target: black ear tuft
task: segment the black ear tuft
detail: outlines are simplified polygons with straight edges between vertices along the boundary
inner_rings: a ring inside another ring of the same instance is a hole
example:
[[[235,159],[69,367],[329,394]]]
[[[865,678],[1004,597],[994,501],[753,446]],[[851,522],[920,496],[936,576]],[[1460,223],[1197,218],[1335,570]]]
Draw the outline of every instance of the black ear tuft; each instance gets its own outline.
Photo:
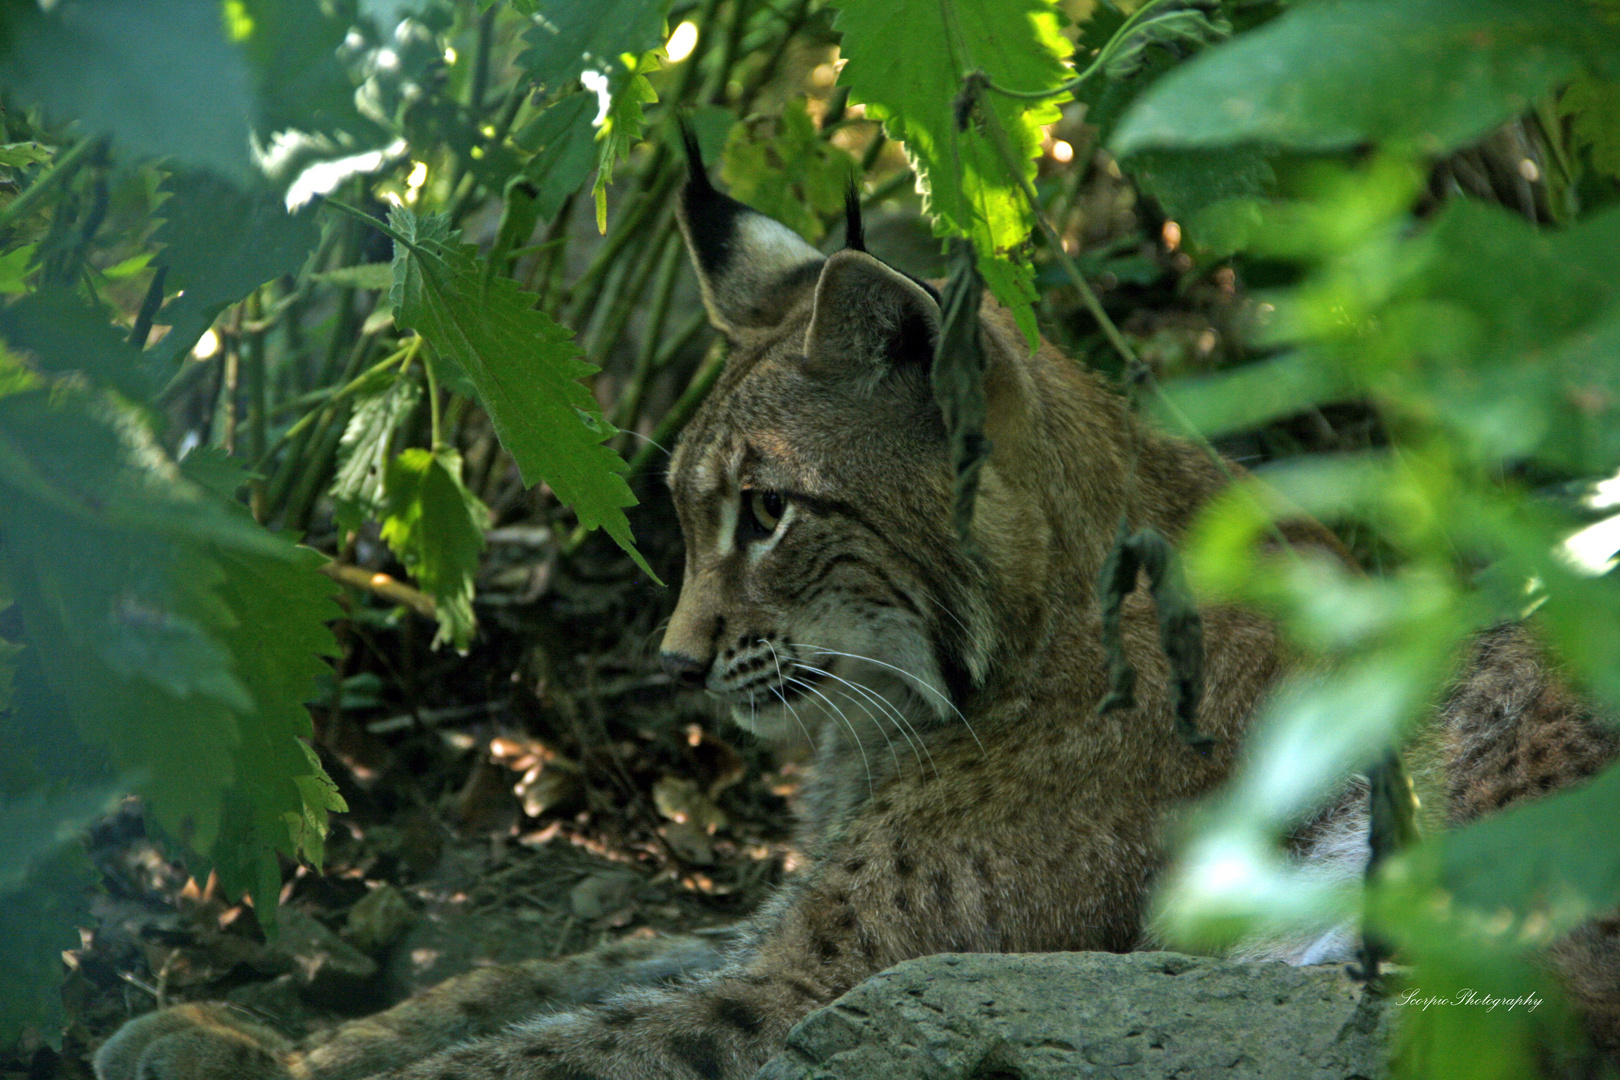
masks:
[[[846,228],[845,248],[858,251],[866,251],[859,186],[852,177],[846,189],[845,200]]]
[[[726,332],[773,325],[784,313],[792,295],[811,285],[824,257],[790,228],[716,190],[705,171],[695,133],[682,118],[681,134],[689,164],[689,177],[679,196],[677,220],[693,259],[705,305],[715,326]]]
[[[678,119],[681,138],[689,172],[688,185],[711,191],[714,190],[705,168],[699,143],[695,132],[687,116],[682,114]]]

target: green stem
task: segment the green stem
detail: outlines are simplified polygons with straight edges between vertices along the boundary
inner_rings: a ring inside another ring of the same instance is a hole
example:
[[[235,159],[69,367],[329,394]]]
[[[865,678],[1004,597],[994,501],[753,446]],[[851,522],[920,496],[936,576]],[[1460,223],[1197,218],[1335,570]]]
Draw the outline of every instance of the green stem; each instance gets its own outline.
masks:
[[[444,447],[441,408],[438,383],[430,350],[421,352],[424,373],[426,377],[430,417],[430,429],[431,449],[436,453]],[[411,352],[417,352],[422,338],[418,335],[412,339]],[[409,363],[408,357],[405,363]]]

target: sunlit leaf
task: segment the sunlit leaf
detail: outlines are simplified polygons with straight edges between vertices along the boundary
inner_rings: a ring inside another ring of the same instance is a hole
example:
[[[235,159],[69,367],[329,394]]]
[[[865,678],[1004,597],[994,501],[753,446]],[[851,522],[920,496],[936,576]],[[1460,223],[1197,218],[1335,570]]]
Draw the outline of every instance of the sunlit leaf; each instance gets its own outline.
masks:
[[[434,599],[439,628],[433,643],[449,642],[459,649],[466,649],[476,625],[472,609],[474,582],[489,512],[462,484],[460,455],[447,447],[436,452],[415,447],[401,452],[388,467],[384,482],[385,507],[381,535],[426,593]]]
[[[1025,92],[1050,88],[1062,81],[1070,46],[1059,32],[1055,9],[1045,0],[960,0],[942,5],[934,0],[836,0],[845,66],[839,79],[893,137],[905,143],[937,235],[971,238],[980,257],[980,273],[993,294],[1014,311],[1025,334],[1034,341],[1032,274],[1020,253],[1035,224],[1030,210],[992,135],[976,127],[959,131],[955,105],[968,72],[984,71],[996,84]],[[1009,153],[1031,180],[1043,126],[1059,118],[1053,103],[1016,100],[991,93],[985,99],[1007,140]]]

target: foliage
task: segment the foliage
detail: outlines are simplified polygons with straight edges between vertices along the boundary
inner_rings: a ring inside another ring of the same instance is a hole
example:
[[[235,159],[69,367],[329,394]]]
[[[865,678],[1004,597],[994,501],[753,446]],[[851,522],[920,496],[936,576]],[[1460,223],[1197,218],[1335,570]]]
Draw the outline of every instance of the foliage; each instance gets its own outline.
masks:
[[[1593,700],[1620,705],[1620,600],[1612,574],[1570,563],[1568,537],[1614,504],[1590,485],[1620,465],[1620,220],[1615,217],[1620,30],[1603,0],[1156,0],[1119,6],[1109,0],[611,0],[58,0],[3,0],[0,35],[0,733],[30,751],[1,766],[0,1037],[53,1020],[50,986],[88,875],[73,834],[120,793],[139,792],[153,827],[234,895],[275,896],[281,855],[319,862],[327,813],[342,806],[311,745],[312,722],[349,701],[329,621],[403,621],[397,597],[436,618],[435,642],[466,648],[477,633],[475,575],[487,525],[539,519],[565,558],[597,524],[645,571],[627,517],[647,465],[714,381],[697,313],[678,314],[672,119],[684,112],[732,191],[819,242],[833,231],[850,177],[867,205],[925,210],[936,238],[971,240],[982,279],[1032,336],[1037,316],[1099,367],[1176,372],[1149,329],[1115,322],[1127,307],[1188,309],[1222,279],[1255,287],[1202,376],[1154,393],[1171,427],[1270,433],[1350,401],[1376,416],[1378,435],[1352,454],[1287,456],[1207,513],[1186,555],[1196,588],[1269,605],[1326,676],[1279,693],[1231,795],[1207,807],[1167,898],[1169,924],[1204,942],[1268,921],[1358,915],[1359,895],[1318,889],[1278,855],[1278,838],[1325,793],[1419,723],[1477,629],[1527,614]],[[1616,811],[1614,777],[1427,841],[1389,864],[1366,909],[1415,961],[1427,991],[1460,985],[1531,987],[1529,947],[1619,898],[1620,861],[1590,828]],[[1414,1014],[1408,1072],[1451,1076],[1515,1075],[1540,1021],[1514,1026],[1438,1008]],[[1348,529],[1382,572],[1363,578],[1317,561],[1261,556],[1270,519],[1302,508]],[[653,440],[624,470],[620,428]],[[683,21],[698,31],[690,56],[665,51]],[[1514,147],[1505,172],[1476,167],[1497,143]],[[1119,169],[1137,200],[1119,214]],[[334,606],[329,578],[358,583]]]

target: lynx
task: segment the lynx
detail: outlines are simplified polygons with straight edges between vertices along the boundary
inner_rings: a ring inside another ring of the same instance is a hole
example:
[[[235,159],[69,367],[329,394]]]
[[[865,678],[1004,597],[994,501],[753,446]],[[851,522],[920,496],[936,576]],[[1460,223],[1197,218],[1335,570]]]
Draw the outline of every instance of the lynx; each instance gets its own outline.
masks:
[[[846,249],[825,257],[786,227],[719,193],[689,147],[693,170],[678,210],[710,319],[733,343],[723,375],[675,449],[668,476],[686,540],[684,583],[661,649],[670,674],[723,700],[738,723],[766,737],[809,735],[817,751],[800,842],[809,862],[724,950],[684,939],[662,950],[632,942],[574,961],[479,970],[307,1046],[293,1047],[211,1005],[182,1006],[132,1022],[97,1055],[102,1080],[276,1076],[645,1080],[750,1077],[805,1015],[897,961],[940,952],[1129,950],[1141,943],[1165,814],[1210,792],[1231,772],[1250,715],[1289,662],[1275,627],[1258,613],[1229,605],[1203,608],[1206,690],[1196,722],[1216,743],[1202,755],[1177,738],[1153,602],[1141,588],[1125,600],[1124,647],[1139,673],[1135,708],[1098,715],[1107,680],[1097,582],[1121,518],[1175,540],[1228,476],[1201,449],[1146,428],[1102,381],[1045,344],[1028,350],[1007,312],[988,302],[980,317],[991,455],[982,472],[969,545],[956,540],[946,430],[928,378],[941,320],[938,292],[867,253],[853,212]],[[1615,756],[1620,742],[1566,691],[1522,630],[1507,627],[1484,636],[1435,720],[1449,773],[1445,815],[1458,821],[1585,776]],[[1567,979],[1604,1039],[1620,1039],[1617,925],[1592,923],[1568,950]],[[1364,815],[1352,790],[1296,836],[1297,853],[1356,875],[1365,859]],[[1303,963],[1349,958],[1350,935],[1341,928],[1301,941],[1251,944],[1244,955]],[[1333,536],[1313,522],[1286,524],[1288,541],[1343,553]]]

